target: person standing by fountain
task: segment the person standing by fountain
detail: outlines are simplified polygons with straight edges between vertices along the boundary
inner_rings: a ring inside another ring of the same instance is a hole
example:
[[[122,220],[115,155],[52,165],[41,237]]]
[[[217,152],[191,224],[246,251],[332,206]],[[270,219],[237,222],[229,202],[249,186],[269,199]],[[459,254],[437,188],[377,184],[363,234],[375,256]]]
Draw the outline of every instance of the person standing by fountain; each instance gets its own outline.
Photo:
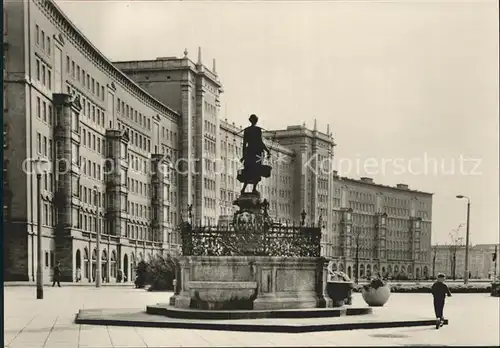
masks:
[[[267,152],[267,158],[270,158],[270,152],[264,143],[262,137],[262,129],[256,126],[259,118],[253,113],[249,118],[250,124],[252,125],[244,129],[243,140],[243,156],[240,161],[243,162],[244,167],[242,171],[238,176],[237,180],[243,183],[243,187],[241,191],[242,195],[244,193],[248,184],[252,184],[253,186],[252,193],[257,193],[257,186],[263,175],[263,153]],[[266,172],[265,174],[266,178],[268,176]]]

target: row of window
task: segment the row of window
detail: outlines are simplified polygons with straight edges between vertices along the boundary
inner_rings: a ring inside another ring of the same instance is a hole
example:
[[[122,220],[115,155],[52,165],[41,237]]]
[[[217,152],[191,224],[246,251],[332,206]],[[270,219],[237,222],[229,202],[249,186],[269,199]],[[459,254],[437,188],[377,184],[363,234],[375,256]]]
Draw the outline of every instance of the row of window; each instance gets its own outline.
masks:
[[[177,133],[167,129],[163,126],[162,129],[162,137],[168,141],[170,141],[176,143],[177,141]]]
[[[129,215],[139,218],[147,219],[151,219],[152,217],[152,212],[151,207],[138,203],[129,201],[128,199],[127,206],[127,211]]]
[[[35,74],[36,80],[40,82],[44,86],[48,88],[50,91],[52,88],[52,72],[51,68],[47,66],[44,62],[37,58],[35,62],[35,70],[36,68]]]
[[[208,209],[215,210],[217,205],[217,200],[212,198],[206,197],[204,197],[204,207]]]
[[[36,117],[43,122],[50,126],[54,125],[53,124],[53,120],[52,105],[44,100],[42,101],[40,97],[36,97]]]
[[[80,126],[81,142],[81,146],[85,147],[101,155],[105,155],[105,139],[101,137],[99,133],[97,133],[91,129],[87,128],[84,126]]]
[[[215,191],[216,187],[216,183],[215,180],[207,179],[209,178],[204,178],[204,189],[212,191]]]
[[[214,154],[216,153],[216,144],[213,140],[206,138],[204,140],[204,151],[207,152]]]
[[[35,41],[36,45],[42,49],[46,54],[50,56],[52,52],[52,44],[51,40],[50,35],[46,35],[45,31],[40,29],[39,25],[37,23],[35,26]]]
[[[209,134],[213,135],[215,137],[217,133],[216,131],[217,129],[216,125],[208,120],[204,120],[204,131]]]
[[[150,153],[151,151],[151,140],[146,136],[134,130],[119,122],[118,123],[118,127],[122,130],[126,130],[129,136],[130,142],[131,145],[139,148]]]
[[[106,127],[105,118],[105,110],[95,104],[90,100],[86,98],[83,94],[78,91],[70,86],[67,87],[68,94],[78,93],[81,97],[82,110],[81,113],[83,116],[87,117],[88,121],[90,121],[102,127]]]
[[[95,162],[82,156],[79,156],[79,162],[80,166],[81,174],[89,177],[95,180],[101,181],[104,180],[104,171],[101,170],[102,166]]]
[[[53,143],[52,139],[42,135],[41,133],[37,132],[36,139],[36,150],[38,155],[41,155],[47,158],[52,159]]]
[[[122,100],[119,98],[117,98],[117,105],[116,109],[118,114],[123,116],[134,122],[140,126],[150,131],[151,129],[151,119],[134,109]]]
[[[66,73],[74,80],[80,83],[89,92],[90,92],[104,102],[105,98],[105,86],[100,84],[98,81],[82,68],[77,64],[68,56],[66,56]]]

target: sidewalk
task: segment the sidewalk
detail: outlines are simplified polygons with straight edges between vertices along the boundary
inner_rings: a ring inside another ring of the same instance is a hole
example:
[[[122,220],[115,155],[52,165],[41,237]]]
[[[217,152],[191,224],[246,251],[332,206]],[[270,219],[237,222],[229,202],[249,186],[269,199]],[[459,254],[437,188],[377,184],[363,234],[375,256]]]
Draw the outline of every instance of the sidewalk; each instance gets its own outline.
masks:
[[[433,326],[412,328],[340,331],[335,332],[291,333],[293,334],[219,331],[161,328],[78,325],[74,323],[76,313],[81,309],[109,309],[130,310],[144,309],[146,305],[167,302],[172,293],[164,292],[152,292],[124,287],[110,286],[101,288],[77,286],[72,288],[45,288],[44,300],[37,300],[34,289],[26,287],[6,287],[5,292],[4,325],[5,347],[14,348],[36,347],[40,348],[127,347],[141,348],[152,347],[226,347],[327,346],[417,346],[421,345],[446,346],[456,345],[461,346],[499,346],[499,299],[485,294],[456,294],[446,302],[445,315],[450,321],[450,325],[437,330]],[[404,294],[394,293],[384,308],[377,308],[377,315],[393,311],[403,314],[427,316],[433,317],[432,298],[427,294]],[[355,293],[352,300],[358,305],[362,305],[363,301],[360,294]]]
[[[35,287],[37,282],[30,281],[8,281],[3,283],[3,287]],[[70,283],[72,282],[61,282],[61,287],[96,287],[95,283],[81,282],[76,283],[76,282]],[[134,282],[120,283],[104,283],[104,282],[100,284],[103,287],[130,287],[135,288]],[[52,282],[44,282],[44,287],[52,287]]]

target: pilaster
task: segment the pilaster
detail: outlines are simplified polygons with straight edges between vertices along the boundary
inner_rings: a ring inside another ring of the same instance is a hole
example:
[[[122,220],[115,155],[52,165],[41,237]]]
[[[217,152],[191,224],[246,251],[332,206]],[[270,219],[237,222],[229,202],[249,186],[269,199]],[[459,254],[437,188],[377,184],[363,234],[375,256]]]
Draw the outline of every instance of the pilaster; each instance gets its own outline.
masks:
[[[55,174],[55,200],[56,218],[55,241],[55,248],[56,262],[61,262],[62,281],[72,281],[73,259],[72,237],[71,230],[79,227],[79,213],[80,209],[79,190],[79,157],[80,145],[79,124],[80,126],[79,116],[82,109],[79,96],[74,96],[67,94],[53,94],[53,101],[55,117],[54,137],[55,143],[55,162],[58,168],[54,168]]]
[[[128,217],[127,213],[128,191],[127,183],[128,173],[128,147],[129,137],[127,132],[116,129],[106,129],[106,162],[105,173],[106,193],[105,198],[106,220],[106,229],[105,233],[126,238],[127,225]]]

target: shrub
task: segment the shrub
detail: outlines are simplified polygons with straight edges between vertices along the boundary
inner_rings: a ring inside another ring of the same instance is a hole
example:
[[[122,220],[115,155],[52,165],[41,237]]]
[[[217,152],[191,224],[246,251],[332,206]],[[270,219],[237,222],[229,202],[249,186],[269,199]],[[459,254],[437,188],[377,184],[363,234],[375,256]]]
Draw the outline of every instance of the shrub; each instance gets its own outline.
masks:
[[[141,261],[137,264],[136,269],[136,275],[135,284],[136,288],[144,288],[149,282],[149,265],[145,261]]]
[[[168,254],[165,258],[164,256],[159,256],[152,260],[149,266],[149,282],[150,286],[149,291],[170,291],[174,290],[173,283],[175,276],[175,272],[176,264],[173,258],[172,258]]]
[[[493,287],[489,284],[451,284],[447,284],[449,288],[451,293],[490,293]],[[424,284],[412,284],[390,283],[391,292],[402,293],[430,293],[432,285],[432,283]],[[363,286],[364,285],[356,285],[353,291],[360,292]]]
[[[370,288],[377,289],[385,285],[386,283],[381,279],[377,277],[371,280],[369,284],[367,284],[363,285],[363,287],[367,292]]]
[[[500,282],[496,281],[491,284],[491,296],[498,297],[500,297]]]

